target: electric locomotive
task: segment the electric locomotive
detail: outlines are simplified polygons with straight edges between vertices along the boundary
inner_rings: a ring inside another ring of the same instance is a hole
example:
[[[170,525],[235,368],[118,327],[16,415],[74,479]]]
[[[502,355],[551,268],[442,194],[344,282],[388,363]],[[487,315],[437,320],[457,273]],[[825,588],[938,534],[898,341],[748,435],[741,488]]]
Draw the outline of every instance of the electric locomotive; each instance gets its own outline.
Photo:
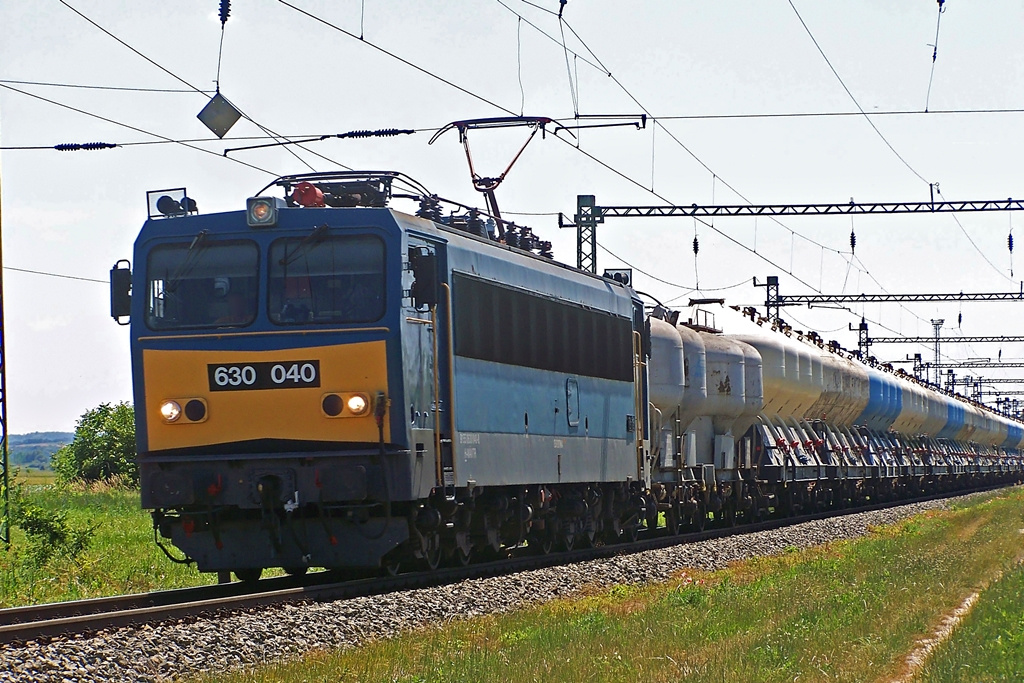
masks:
[[[130,324],[137,442],[143,507],[151,510],[158,541],[172,559],[195,562],[200,571],[231,571],[248,580],[270,566],[301,574],[309,566],[395,570],[411,562],[432,569],[444,560],[459,562],[523,543],[544,551],[605,535],[634,534],[648,514],[645,429],[647,424],[644,308],[630,287],[556,263],[530,232],[509,227],[498,241],[475,211],[444,218],[434,196],[400,173],[318,173],[281,177],[247,202],[246,210],[200,216],[183,190],[150,193],[150,215],[134,245],[134,272],[122,261],[111,272],[113,316]],[[387,204],[400,197],[420,200],[418,216],[396,211]]]

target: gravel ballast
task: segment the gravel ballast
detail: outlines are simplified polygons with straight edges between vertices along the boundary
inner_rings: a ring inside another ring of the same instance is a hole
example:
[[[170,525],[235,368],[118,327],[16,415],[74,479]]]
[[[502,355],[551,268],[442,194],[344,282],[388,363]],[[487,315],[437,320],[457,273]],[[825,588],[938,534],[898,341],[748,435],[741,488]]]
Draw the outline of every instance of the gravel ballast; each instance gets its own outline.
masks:
[[[960,498],[951,498],[809,522],[785,528],[711,540],[576,564],[528,571],[508,576],[468,580],[452,585],[318,604],[285,605],[210,617],[188,622],[167,622],[19,646],[7,646],[0,650],[0,681],[162,681],[181,676],[268,662],[313,650],[353,646],[427,624],[507,611],[579,592],[625,583],[662,582],[686,567],[714,571],[732,562],[864,535],[869,527],[892,523],[930,509],[943,508]]]

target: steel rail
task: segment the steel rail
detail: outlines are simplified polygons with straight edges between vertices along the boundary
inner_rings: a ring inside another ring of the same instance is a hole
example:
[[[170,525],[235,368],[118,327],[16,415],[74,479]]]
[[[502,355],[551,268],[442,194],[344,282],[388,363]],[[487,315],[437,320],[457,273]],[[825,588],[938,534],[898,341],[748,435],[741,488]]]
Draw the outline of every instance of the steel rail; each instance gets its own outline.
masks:
[[[332,601],[449,584],[469,579],[489,577],[640,552],[712,539],[782,528],[816,520],[890,508],[1008,487],[1006,483],[956,491],[947,491],[920,497],[774,519],[732,527],[724,526],[698,532],[670,535],[662,528],[648,538],[645,533],[635,542],[619,543],[545,555],[529,554],[524,547],[508,558],[491,562],[383,577],[338,581],[332,572],[320,572],[304,577],[288,577],[133,595],[0,610],[0,644],[36,642],[124,627],[292,603]]]

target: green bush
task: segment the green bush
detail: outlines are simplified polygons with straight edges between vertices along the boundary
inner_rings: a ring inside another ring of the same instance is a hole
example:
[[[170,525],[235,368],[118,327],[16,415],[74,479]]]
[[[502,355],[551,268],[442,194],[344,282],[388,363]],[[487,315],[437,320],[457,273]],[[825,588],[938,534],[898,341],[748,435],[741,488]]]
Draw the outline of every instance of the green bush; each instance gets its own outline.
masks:
[[[54,557],[62,557],[73,561],[88,548],[94,533],[94,527],[80,528],[74,527],[67,521],[67,511],[47,509],[32,503],[24,503],[17,508],[15,521],[25,532],[30,542],[29,556],[36,567],[41,567]]]
[[[136,461],[134,410],[130,404],[123,402],[114,405],[103,403],[82,415],[76,424],[75,434],[71,443],[59,449],[53,456],[52,465],[59,481],[65,483],[77,480],[91,482],[120,478],[134,485],[138,485],[138,471]]]

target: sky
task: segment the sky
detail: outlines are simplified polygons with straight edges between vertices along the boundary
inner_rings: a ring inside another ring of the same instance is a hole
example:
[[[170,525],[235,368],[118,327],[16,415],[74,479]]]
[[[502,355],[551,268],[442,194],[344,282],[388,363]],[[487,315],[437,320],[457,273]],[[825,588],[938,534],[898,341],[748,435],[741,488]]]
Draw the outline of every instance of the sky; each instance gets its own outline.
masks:
[[[223,30],[219,91],[246,114],[221,142],[196,117],[216,88],[222,28],[217,0],[162,2],[98,0],[7,0],[0,4],[0,187],[9,433],[72,429],[79,416],[99,403],[131,400],[128,330],[109,319],[108,273],[115,260],[132,257],[133,240],[146,217],[145,191],[185,186],[202,213],[237,210],[278,174],[349,168],[403,171],[443,197],[484,208],[483,198],[472,189],[464,152],[451,131],[428,145],[432,133],[453,120],[510,115],[548,116],[571,126],[576,115],[650,115],[646,125],[587,129],[534,138],[497,192],[502,212],[554,243],[555,258],[575,265],[575,232],[559,228],[557,213],[574,214],[577,194],[595,194],[599,206],[928,201],[932,182],[948,201],[1024,197],[1022,118],[1024,107],[1024,2],[946,0],[940,20],[935,1],[837,3],[802,0],[660,1],[570,0],[561,11],[558,0],[306,0],[234,2]],[[778,274],[781,294],[1008,292],[1022,289],[1024,253],[1011,254],[1006,239],[1012,232],[1024,250],[1023,216],[1016,212],[892,216],[675,219],[609,219],[598,228],[598,269],[633,266],[635,287],[664,302],[685,305],[690,297],[726,297],[727,303],[763,306],[765,292],[751,283]],[[864,315],[874,336],[931,336],[933,318],[945,319],[943,336],[1022,335],[1020,303],[849,305],[850,311],[789,307],[782,316],[793,325],[856,349],[855,326]],[[526,137],[525,129],[470,133],[474,161],[482,176],[501,173]],[[263,142],[236,138],[280,134],[290,138],[385,128],[417,129],[415,135],[230,152],[224,149]],[[945,358],[1024,359],[1024,344],[946,344]],[[934,352],[928,346],[897,344],[872,347],[881,361]],[[62,152],[51,148],[59,143],[118,143],[113,150]],[[985,370],[984,377],[1023,377],[1024,370]],[[852,114],[770,118],[757,114]]]

